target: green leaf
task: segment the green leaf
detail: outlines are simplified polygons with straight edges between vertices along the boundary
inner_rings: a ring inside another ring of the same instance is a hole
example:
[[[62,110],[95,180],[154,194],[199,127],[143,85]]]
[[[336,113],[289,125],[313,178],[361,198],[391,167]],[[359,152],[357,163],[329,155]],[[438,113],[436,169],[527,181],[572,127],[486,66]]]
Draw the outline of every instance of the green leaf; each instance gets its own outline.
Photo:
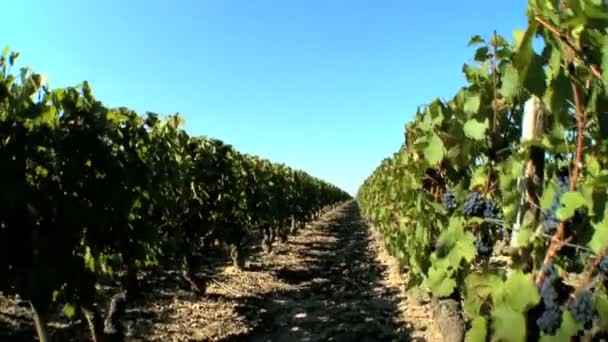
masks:
[[[608,13],[607,13],[603,3],[599,4],[601,5],[594,4],[590,1],[582,1],[581,3],[584,14],[589,18],[594,19],[608,19]]]
[[[604,329],[608,329],[608,295],[605,293],[596,290],[594,300],[594,305],[597,312],[600,317],[600,323]]]
[[[570,82],[563,69],[559,68],[556,72],[558,72],[551,82],[549,87],[543,99],[545,103],[547,103],[550,111],[558,120],[561,124],[566,124],[570,117],[569,114],[570,105],[568,100],[572,98],[572,90]]]
[[[560,201],[565,207],[570,208],[573,210],[575,210],[581,207],[586,205],[586,201],[583,195],[579,192],[574,191],[570,191],[565,193],[561,196]]]
[[[502,83],[499,92],[503,97],[512,98],[518,94],[519,90],[520,79],[518,70],[511,64],[508,64],[505,68],[504,72],[502,76]]]
[[[507,306],[496,306],[492,312],[493,322],[493,330],[492,341],[509,342],[522,342],[526,341],[526,322],[523,314],[514,310]]]
[[[519,73],[520,81],[527,81],[528,85],[531,83],[536,86],[537,77],[533,77],[529,78],[530,67],[542,70],[542,62],[538,63],[538,60],[535,61],[535,53],[533,49],[533,39],[538,26],[538,21],[531,21],[525,33],[521,37],[517,36],[516,39],[518,42],[517,53],[515,54],[513,62],[518,69]],[[528,87],[528,89],[533,91],[537,95],[542,96],[542,90],[537,92]],[[538,76],[539,70],[533,70],[533,76]],[[544,77],[541,78],[542,82],[544,83]]]
[[[478,113],[480,107],[481,101],[481,95],[478,93],[467,93],[467,95],[463,108],[464,112],[469,116]]]
[[[93,272],[97,271],[96,270],[96,264],[94,256],[93,256],[89,247],[86,247],[84,256],[83,260],[84,258],[85,267],[89,270]]]
[[[560,201],[564,207],[557,208],[556,214],[557,218],[564,221],[574,216],[575,210],[581,207],[586,205],[587,202],[582,194],[578,192],[574,191],[570,191],[565,193],[561,196]]]
[[[483,62],[488,59],[488,54],[489,50],[487,46],[483,46],[483,47],[478,48],[475,53],[474,60],[479,62]]]
[[[444,156],[445,150],[443,142],[439,137],[439,136],[433,133],[430,138],[427,146],[424,150],[425,160],[432,166],[436,165],[442,160]]]
[[[516,50],[517,49],[519,49],[523,41],[525,35],[525,31],[524,31],[521,29],[516,29],[512,32],[515,43]]]
[[[450,296],[453,292],[456,285],[456,281],[452,278],[447,277],[447,275],[443,272],[436,271],[434,268],[429,268],[429,287],[432,291],[433,295],[440,298]]]
[[[465,342],[472,342],[485,341],[487,332],[487,322],[484,316],[478,316],[473,319],[471,323],[471,328],[467,332],[465,338]]]
[[[601,69],[604,70],[608,70],[608,36],[605,36],[604,41],[601,48],[601,53],[602,57],[601,62]],[[605,85],[608,85],[608,72],[603,72],[602,74],[602,78]]]
[[[470,40],[467,46],[470,46],[482,43],[484,42],[483,38],[479,35],[474,35]]]
[[[486,184],[488,180],[488,170],[486,165],[481,165],[481,166],[475,169],[473,175],[471,176],[470,187],[471,191],[474,187]]]
[[[75,306],[71,304],[65,304],[63,309],[63,313],[66,317],[71,318],[75,315]]]
[[[600,175],[601,167],[596,157],[592,155],[588,155],[585,162],[586,168],[589,173],[592,177],[596,177]]]
[[[484,138],[487,128],[488,130],[489,122],[487,118],[486,118],[483,123],[473,119],[468,120],[464,125],[464,131],[467,136],[475,140],[481,140]]]
[[[534,235],[534,231],[531,226],[534,222],[534,218],[531,212],[527,212],[524,216],[523,224],[519,227],[519,231],[517,237],[517,242],[518,246],[523,247],[521,248],[528,246],[531,242]]]
[[[479,79],[485,79],[489,77],[489,71],[488,73],[489,67],[488,62],[486,62],[479,66],[473,66],[465,64],[463,66],[462,71],[465,75],[467,80],[471,83],[475,83],[479,82]]]
[[[542,209],[548,209],[552,206],[554,199],[556,191],[555,186],[552,182],[550,185],[545,188],[542,195],[540,200],[540,204]]]
[[[516,312],[524,313],[539,302],[540,298],[533,279],[532,278],[531,274],[525,274],[520,270],[514,270],[504,284],[504,300],[503,304],[510,306]]]
[[[604,248],[608,247],[608,225],[607,218],[603,218],[605,219],[601,222],[596,224],[595,223],[591,223],[595,230],[592,238],[588,245],[596,254],[599,254]]]
[[[482,303],[488,299],[492,293],[492,289],[498,286],[502,286],[502,279],[498,274],[485,272],[483,273],[472,273],[466,276],[464,281],[465,285],[465,293],[463,305],[463,310],[469,317],[473,317],[479,314],[481,309]]]
[[[565,221],[569,219],[574,216],[575,211],[573,209],[565,207],[561,207],[556,210],[556,217],[561,221]]]
[[[437,243],[438,249],[443,249],[448,251],[445,257],[442,261],[447,261],[446,267],[448,266],[455,270],[459,268],[460,264],[463,259],[469,262],[473,260],[476,254],[476,251],[474,245],[475,238],[471,232],[465,231],[461,221],[456,218],[451,218],[448,229],[443,231],[439,237]]]

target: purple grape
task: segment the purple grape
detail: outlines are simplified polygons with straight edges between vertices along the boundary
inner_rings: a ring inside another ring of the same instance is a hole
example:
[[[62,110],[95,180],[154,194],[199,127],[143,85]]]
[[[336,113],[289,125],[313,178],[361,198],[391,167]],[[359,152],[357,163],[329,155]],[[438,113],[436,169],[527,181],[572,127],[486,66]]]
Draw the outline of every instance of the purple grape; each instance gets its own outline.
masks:
[[[442,196],[442,203],[445,209],[449,211],[451,211],[455,209],[457,205],[457,202],[456,197],[452,191],[451,190],[447,190]]]
[[[542,316],[538,318],[536,322],[540,330],[546,334],[553,335],[561,325],[562,317],[562,309],[559,304],[558,299],[558,294],[554,284],[559,277],[556,267],[551,263],[548,268],[544,268],[545,276],[540,286],[539,292],[542,300],[543,310]]]
[[[463,205],[463,213],[465,217],[482,217],[485,209],[485,201],[481,194],[477,192],[470,192],[465,198]]]
[[[586,329],[590,329],[592,325],[593,319],[593,296],[591,292],[586,290],[579,293],[574,300],[569,302],[567,306],[569,310],[577,322],[583,325]]]

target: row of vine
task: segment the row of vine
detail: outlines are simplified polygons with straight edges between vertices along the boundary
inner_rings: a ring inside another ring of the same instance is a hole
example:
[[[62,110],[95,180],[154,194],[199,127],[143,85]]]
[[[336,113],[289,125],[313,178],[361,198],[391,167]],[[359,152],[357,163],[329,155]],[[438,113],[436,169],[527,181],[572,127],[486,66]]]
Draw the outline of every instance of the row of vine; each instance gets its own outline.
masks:
[[[365,214],[383,234],[387,246],[409,273],[410,286],[417,291],[428,291],[435,299],[450,298],[460,303],[467,331],[464,337],[470,341],[569,340],[573,337],[605,338],[608,327],[608,259],[605,255],[608,244],[608,36],[608,11],[601,0],[530,0],[527,7],[528,27],[524,30],[515,30],[513,43],[495,33],[487,40],[476,34],[468,45],[476,47],[473,64],[465,64],[463,70],[468,83],[450,100],[437,99],[418,111],[405,130],[405,142],[399,150],[381,163],[358,190],[357,199]]]
[[[94,340],[121,333],[117,317],[108,317],[105,326],[100,313],[96,285],[103,279],[118,279],[124,290],[114,296],[110,311],[123,306],[126,300],[141,293],[140,270],[178,263],[185,279],[196,292],[205,293],[205,280],[195,277],[196,255],[218,241],[229,246],[235,267],[243,267],[245,236],[256,229],[264,235],[263,246],[268,252],[276,238],[284,239],[318,215],[324,209],[351,197],[341,190],[304,172],[254,156],[241,153],[219,140],[205,137],[190,137],[180,126],[184,122],[177,113],[162,119],[152,112],[142,116],[126,108],[108,108],[95,99],[87,82],[79,86],[51,90],[42,76],[24,67],[16,74],[11,72],[18,54],[6,48],[0,62],[0,290],[4,295],[17,294],[31,303],[41,340],[48,340],[45,324],[51,308],[63,303],[72,315],[76,308],[86,317]]]

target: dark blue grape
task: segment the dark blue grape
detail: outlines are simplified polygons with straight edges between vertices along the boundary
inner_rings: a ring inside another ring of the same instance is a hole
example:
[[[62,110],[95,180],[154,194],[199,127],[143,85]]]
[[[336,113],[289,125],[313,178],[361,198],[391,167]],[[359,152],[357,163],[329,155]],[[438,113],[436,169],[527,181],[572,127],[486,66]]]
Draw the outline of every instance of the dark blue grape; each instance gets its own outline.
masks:
[[[504,230],[502,226],[500,226],[496,229],[497,239],[499,240],[503,240],[504,238]]]
[[[465,217],[483,217],[483,213],[485,209],[485,201],[481,194],[477,192],[470,192],[465,198],[463,205],[463,213]]]
[[[551,263],[548,268],[544,268],[545,276],[542,283],[540,285],[539,292],[542,299],[543,311],[542,315],[538,318],[536,322],[540,330],[546,334],[553,335],[561,325],[562,317],[562,310],[558,301],[558,294],[555,285],[555,281],[558,280],[559,276],[557,272],[557,268]]]
[[[568,303],[568,309],[571,313],[577,322],[583,325],[586,329],[590,329],[592,325],[593,319],[593,296],[591,292],[587,290],[585,290],[577,294],[576,298]]]
[[[554,303],[557,302],[558,298],[558,294],[554,286],[553,282],[551,278],[546,278],[541,285],[540,290],[541,297],[543,301],[543,303],[547,306],[553,306]]]
[[[478,236],[475,243],[478,255],[485,256],[489,256],[492,252],[492,247],[490,243],[484,239]]]
[[[550,335],[554,335],[559,327],[561,326],[562,316],[562,309],[558,306],[553,306],[545,309],[542,314],[536,321],[539,328],[543,333]]]
[[[567,176],[558,176],[557,181],[559,188],[560,192],[565,192],[569,191],[570,183],[570,181],[569,176],[565,175]]]
[[[455,209],[457,205],[457,202],[456,197],[452,191],[451,190],[447,190],[442,196],[442,203],[445,209],[449,211],[451,211]]]
[[[553,235],[556,231],[560,221],[557,217],[556,212],[560,206],[560,202],[554,202],[545,214],[545,219],[543,223],[543,230],[545,234]]]
[[[493,232],[497,240],[503,240],[504,236],[504,228],[501,223],[496,221],[500,218],[500,211],[496,204],[493,200],[489,200],[485,202],[483,214],[484,219],[488,220],[486,224],[487,224],[488,228]]]
[[[608,256],[604,256],[598,266],[599,271],[606,277],[608,277]]]
[[[483,216],[484,218],[493,219],[498,219],[498,215],[499,213],[498,208],[495,202],[491,200],[485,202],[485,207],[483,212]]]
[[[543,230],[545,234],[554,235],[560,222],[560,221],[557,217],[556,212],[561,206],[560,200],[560,196],[565,192],[569,191],[569,177],[566,170],[564,171],[559,171],[562,173],[557,175],[556,180],[558,187],[555,191],[553,201],[550,208],[547,209],[544,214]]]
[[[560,197],[564,191],[567,191],[567,188],[563,188],[566,184],[560,184],[560,178],[558,178],[558,184],[560,188],[556,190],[554,196],[553,201],[551,205],[544,213],[543,230],[545,234],[554,235],[560,222],[560,221],[557,217],[556,212],[561,206]]]
[[[545,272],[545,279],[547,279],[552,283],[559,279],[559,276],[557,267],[552,263],[551,263],[547,266],[543,266],[542,270]]]

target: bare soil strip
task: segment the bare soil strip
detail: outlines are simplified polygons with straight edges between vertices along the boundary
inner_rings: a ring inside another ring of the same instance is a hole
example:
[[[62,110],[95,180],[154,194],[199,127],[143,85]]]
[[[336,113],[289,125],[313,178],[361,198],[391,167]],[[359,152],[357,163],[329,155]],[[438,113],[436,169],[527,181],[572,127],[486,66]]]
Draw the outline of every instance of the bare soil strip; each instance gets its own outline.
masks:
[[[197,296],[178,284],[176,272],[168,271],[152,277],[150,287],[142,300],[129,305],[124,322],[129,341],[413,341],[442,341],[438,328],[433,322],[429,304],[411,299],[404,290],[404,276],[399,273],[396,261],[387,254],[378,235],[362,220],[355,202],[350,202],[328,213],[293,236],[285,243],[278,243],[271,254],[262,253],[258,247],[251,251],[250,260],[245,271],[237,271],[232,268],[226,255],[215,256],[215,261],[224,271],[201,270],[201,274],[211,275],[212,280],[205,296]],[[3,298],[0,302],[0,341],[33,341],[33,331],[26,310],[15,306],[13,301]],[[82,341],[84,329],[81,322],[69,324],[53,324],[53,331],[58,341]]]

